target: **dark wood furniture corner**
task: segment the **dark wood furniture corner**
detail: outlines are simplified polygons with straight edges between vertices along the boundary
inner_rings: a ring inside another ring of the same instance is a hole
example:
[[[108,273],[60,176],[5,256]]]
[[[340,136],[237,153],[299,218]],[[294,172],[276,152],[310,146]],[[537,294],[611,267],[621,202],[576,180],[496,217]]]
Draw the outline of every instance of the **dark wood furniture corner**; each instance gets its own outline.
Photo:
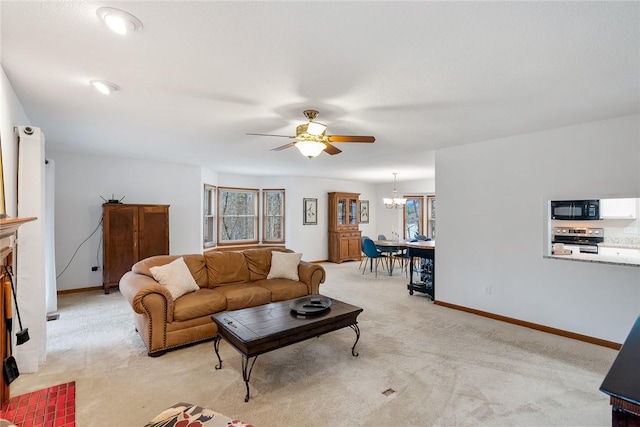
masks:
[[[360,260],[362,255],[361,248],[361,233],[359,229],[359,193],[331,192],[328,193],[329,245],[329,261],[339,263],[348,260]]]
[[[612,408],[612,426],[619,427],[640,427],[640,316],[636,321],[600,387],[601,391],[609,395]]]
[[[13,337],[7,333],[4,310],[5,302],[9,303],[8,299],[12,298],[11,293],[4,294],[6,289],[5,282],[9,280],[5,272],[5,266],[12,266],[13,262],[13,255],[15,243],[15,237],[19,227],[26,222],[37,220],[36,216],[26,218],[8,218],[0,219],[0,311],[0,333],[3,337],[0,340],[0,356],[4,361],[10,354],[9,340]],[[6,404],[10,398],[10,387],[5,383],[4,378],[0,378],[0,406]]]
[[[243,379],[245,383],[246,391],[245,402],[249,401],[249,382],[251,373],[257,357],[261,354],[347,327],[353,329],[356,333],[356,339],[351,350],[353,356],[359,355],[355,350],[360,334],[356,318],[364,309],[331,298],[332,304],[328,311],[312,316],[303,316],[295,314],[290,308],[291,300],[272,303],[264,305],[212,315],[212,319],[218,327],[218,334],[214,339],[214,349],[219,362],[214,369],[221,369],[222,361],[219,352],[219,344],[222,337],[237,350],[243,357],[242,363]]]
[[[103,205],[103,287],[106,294],[110,293],[110,287],[117,287],[122,276],[138,261],[156,255],[169,255],[169,205],[153,205],[131,204],[108,203]]]
[[[435,301],[435,241],[418,241],[407,243],[410,271],[410,282],[407,286],[410,295],[413,295],[414,291],[425,293],[430,297],[432,301]],[[419,264],[418,271],[420,279],[418,282],[414,281],[414,258],[419,258]]]

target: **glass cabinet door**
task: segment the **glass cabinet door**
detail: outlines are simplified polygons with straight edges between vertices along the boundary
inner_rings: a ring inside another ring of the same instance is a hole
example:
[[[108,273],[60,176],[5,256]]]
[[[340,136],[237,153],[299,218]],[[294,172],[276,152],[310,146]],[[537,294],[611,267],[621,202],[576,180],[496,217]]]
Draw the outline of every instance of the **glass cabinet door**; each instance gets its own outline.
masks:
[[[349,224],[353,225],[357,225],[358,223],[357,212],[358,214],[358,207],[357,209],[358,201],[355,199],[349,199]]]
[[[340,198],[337,202],[337,224],[339,225],[343,225],[347,224],[347,203],[346,199],[342,198]]]

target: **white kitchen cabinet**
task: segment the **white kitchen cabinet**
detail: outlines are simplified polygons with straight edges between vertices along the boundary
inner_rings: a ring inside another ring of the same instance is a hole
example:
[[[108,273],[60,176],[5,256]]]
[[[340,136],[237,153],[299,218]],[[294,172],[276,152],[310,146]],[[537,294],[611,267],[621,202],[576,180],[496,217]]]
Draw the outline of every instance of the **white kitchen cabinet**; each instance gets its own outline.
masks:
[[[637,217],[638,205],[638,199],[634,198],[620,198],[616,199],[600,199],[600,215],[601,219],[634,219]]]

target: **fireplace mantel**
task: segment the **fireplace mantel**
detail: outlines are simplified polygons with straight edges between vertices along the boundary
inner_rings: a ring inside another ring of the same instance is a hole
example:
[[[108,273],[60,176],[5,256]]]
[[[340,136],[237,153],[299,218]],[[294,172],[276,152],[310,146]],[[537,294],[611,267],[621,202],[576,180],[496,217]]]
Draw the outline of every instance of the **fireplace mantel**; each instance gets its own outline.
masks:
[[[0,309],[5,308],[5,300],[12,297],[10,294],[5,296],[5,281],[8,280],[5,276],[4,267],[13,265],[13,254],[15,242],[15,235],[19,227],[24,223],[36,220],[36,217],[26,217],[24,218],[4,218],[0,219]],[[4,361],[9,355],[9,348],[8,343],[11,338],[7,336],[6,331],[4,312],[0,316],[0,333],[2,338],[0,340],[0,356]],[[3,379],[0,379],[0,405],[7,403],[10,397],[10,391],[9,387]]]

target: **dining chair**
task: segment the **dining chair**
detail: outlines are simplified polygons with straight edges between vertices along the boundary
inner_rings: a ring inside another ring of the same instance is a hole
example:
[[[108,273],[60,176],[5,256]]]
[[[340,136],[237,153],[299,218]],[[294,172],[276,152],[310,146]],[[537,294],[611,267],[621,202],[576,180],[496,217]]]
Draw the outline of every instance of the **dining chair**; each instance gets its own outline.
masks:
[[[393,262],[393,258],[397,255],[403,252],[404,251],[399,251],[394,248],[387,248],[383,247],[377,249],[381,252],[384,252],[390,257],[388,261]],[[383,234],[379,234],[378,236],[378,240],[381,241],[386,241],[387,239],[385,235]]]
[[[410,261],[411,263],[411,258],[409,255],[408,250],[403,250],[405,251],[400,251],[393,254],[393,259],[395,260],[397,259],[400,265],[402,271],[406,272],[405,273],[405,277],[408,277],[408,266]]]
[[[380,261],[387,257],[386,253],[379,252],[376,246],[372,239],[368,238],[363,238],[363,251],[366,256],[365,262],[362,274],[364,274],[367,264],[368,260],[370,264],[370,270],[373,271],[374,269],[374,259],[375,261],[375,276],[377,279],[377,271]],[[385,264],[383,261],[383,269],[385,269]]]
[[[370,237],[369,237],[365,235],[361,236],[361,258],[360,262],[359,269],[362,268],[362,261],[367,259],[367,258],[364,252],[364,243],[365,239],[370,239]]]

